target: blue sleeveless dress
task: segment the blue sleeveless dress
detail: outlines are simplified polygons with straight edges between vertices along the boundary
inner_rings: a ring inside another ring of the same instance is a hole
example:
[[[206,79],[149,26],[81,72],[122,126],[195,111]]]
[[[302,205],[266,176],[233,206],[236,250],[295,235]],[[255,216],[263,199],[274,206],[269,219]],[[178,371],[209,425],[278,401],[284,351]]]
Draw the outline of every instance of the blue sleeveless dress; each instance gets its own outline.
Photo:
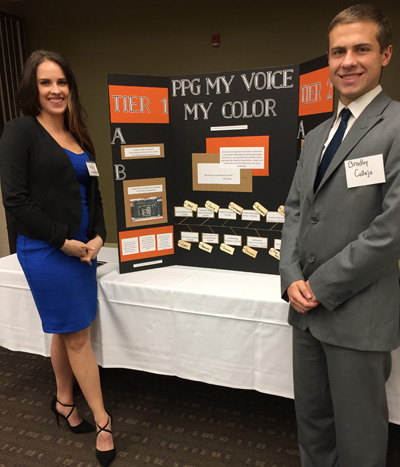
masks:
[[[89,326],[96,316],[97,308],[97,284],[96,277],[97,261],[93,260],[91,266],[76,257],[67,255],[47,242],[18,235],[17,242],[17,255],[29,285],[42,322],[43,332],[52,333],[66,333],[79,331]],[[87,199],[87,189],[90,183],[90,177],[86,164],[89,159],[86,153],[77,154],[65,149],[72,162],[79,183],[82,201],[82,215],[80,229],[73,238],[86,243],[88,238],[89,209]]]

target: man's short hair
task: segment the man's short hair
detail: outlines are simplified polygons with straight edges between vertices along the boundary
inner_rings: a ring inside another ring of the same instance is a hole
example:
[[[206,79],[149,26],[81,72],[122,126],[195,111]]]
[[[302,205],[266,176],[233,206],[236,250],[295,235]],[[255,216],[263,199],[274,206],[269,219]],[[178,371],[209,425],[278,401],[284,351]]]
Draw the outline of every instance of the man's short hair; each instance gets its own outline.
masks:
[[[333,28],[341,24],[348,24],[363,21],[371,21],[378,25],[377,39],[380,46],[380,52],[382,53],[391,44],[392,36],[392,30],[390,21],[383,11],[371,5],[365,4],[358,4],[349,7],[336,15],[331,22],[328,28],[327,34],[328,44],[328,51],[329,49],[329,35]]]

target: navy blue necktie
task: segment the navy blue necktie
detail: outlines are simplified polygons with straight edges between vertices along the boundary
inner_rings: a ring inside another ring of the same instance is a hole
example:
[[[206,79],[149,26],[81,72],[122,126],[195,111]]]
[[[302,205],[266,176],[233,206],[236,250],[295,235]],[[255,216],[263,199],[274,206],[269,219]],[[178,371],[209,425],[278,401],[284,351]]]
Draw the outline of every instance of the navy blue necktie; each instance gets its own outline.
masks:
[[[347,123],[351,115],[351,111],[345,107],[341,113],[341,120],[339,126],[334,135],[332,139],[326,149],[321,162],[318,169],[317,174],[315,181],[314,188],[314,192],[316,192],[321,181],[324,176],[327,169],[334,156],[342,141],[345,132],[347,127]]]

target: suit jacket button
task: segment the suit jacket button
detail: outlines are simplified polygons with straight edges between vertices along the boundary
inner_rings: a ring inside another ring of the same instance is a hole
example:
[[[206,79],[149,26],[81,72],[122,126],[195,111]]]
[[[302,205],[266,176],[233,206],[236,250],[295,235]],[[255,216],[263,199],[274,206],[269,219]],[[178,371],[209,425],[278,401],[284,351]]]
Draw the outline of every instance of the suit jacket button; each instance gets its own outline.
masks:
[[[319,219],[315,217],[312,217],[311,219],[311,223],[315,225],[316,224],[319,222]]]
[[[314,256],[310,256],[308,260],[310,264],[311,263],[314,263],[315,261],[315,257]]]

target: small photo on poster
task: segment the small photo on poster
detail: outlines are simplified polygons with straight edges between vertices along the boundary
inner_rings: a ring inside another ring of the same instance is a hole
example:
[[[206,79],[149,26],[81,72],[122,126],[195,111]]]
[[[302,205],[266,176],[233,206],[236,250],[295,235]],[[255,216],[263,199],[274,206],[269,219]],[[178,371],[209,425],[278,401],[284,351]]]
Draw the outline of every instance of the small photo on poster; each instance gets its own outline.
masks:
[[[147,221],[152,220],[161,220],[163,217],[163,202],[161,197],[146,197],[144,198],[135,198],[130,200],[131,219],[132,223]]]
[[[168,222],[167,210],[166,183],[165,178],[155,178],[153,179],[123,180],[125,214],[126,228],[155,225]]]

